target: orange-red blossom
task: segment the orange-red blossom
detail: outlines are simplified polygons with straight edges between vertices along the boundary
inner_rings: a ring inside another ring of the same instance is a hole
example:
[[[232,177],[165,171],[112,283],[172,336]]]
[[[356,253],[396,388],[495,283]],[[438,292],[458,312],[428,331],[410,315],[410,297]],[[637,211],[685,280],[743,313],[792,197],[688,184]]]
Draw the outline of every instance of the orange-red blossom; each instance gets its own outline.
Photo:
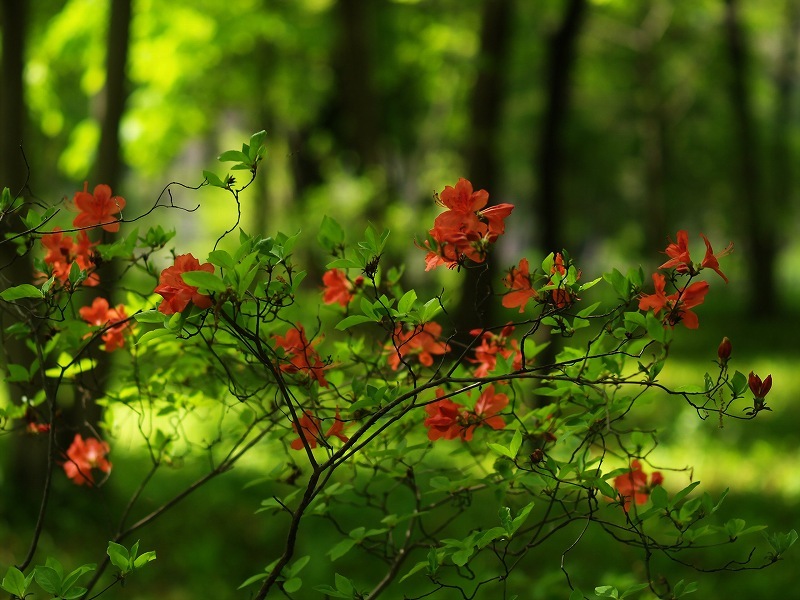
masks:
[[[440,439],[449,440],[459,438],[463,441],[471,441],[475,428],[485,425],[495,430],[505,428],[505,422],[499,414],[508,404],[509,400],[506,394],[495,394],[493,385],[488,385],[484,389],[472,410],[465,409],[463,405],[454,402],[447,398],[443,398],[445,392],[440,387],[436,391],[436,397],[443,399],[427,404],[425,409],[428,416],[423,423],[428,429],[428,438],[433,441]]]
[[[98,275],[93,272],[95,267],[93,247],[95,244],[90,242],[85,231],[81,231],[76,234],[74,242],[72,236],[63,234],[60,228],[55,228],[53,233],[45,235],[40,239],[47,251],[43,261],[51,267],[53,276],[63,285],[67,285],[69,281],[69,276],[73,263],[77,263],[79,269],[88,273],[87,277],[82,283],[87,286],[97,286],[100,282]]]
[[[654,487],[663,483],[663,476],[659,471],[655,471],[651,474],[649,484],[647,477],[643,471],[639,460],[633,460],[631,464],[631,471],[618,476],[614,480],[614,485],[623,504],[623,509],[628,512],[633,501],[638,505],[646,503],[653,488]]]
[[[119,304],[116,308],[110,308],[108,301],[103,298],[95,298],[91,306],[86,306],[79,309],[79,314],[82,319],[93,326],[107,327],[102,336],[106,352],[111,352],[124,346],[124,333],[132,327],[123,304]]]
[[[343,442],[347,442],[349,438],[343,434],[345,424],[340,418],[339,411],[337,410],[334,418],[334,422],[325,434],[322,434],[321,423],[321,419],[316,417],[308,411],[304,411],[299,420],[300,429],[298,431],[298,424],[293,421],[293,427],[300,437],[292,441],[290,445],[293,450],[302,450],[304,446],[303,440],[305,440],[309,448],[316,448],[319,442],[324,442],[325,438],[336,437]]]
[[[276,347],[284,349],[285,360],[280,362],[280,370],[287,373],[303,372],[311,379],[315,380],[323,387],[329,386],[324,376],[324,370],[328,367],[320,358],[318,354],[307,339],[302,325],[296,323],[296,326],[289,329],[284,336],[273,335]]]
[[[115,216],[127,205],[125,199],[119,196],[112,196],[111,188],[107,185],[101,184],[95,187],[92,194],[88,193],[88,182],[84,182],[84,187],[83,191],[76,192],[73,201],[80,213],[73,221],[73,227],[87,227],[100,226],[108,232],[118,232],[120,225],[118,220]]]
[[[191,303],[202,309],[206,309],[212,307],[212,301],[209,296],[198,293],[198,288],[187,284],[180,274],[193,271],[204,271],[210,273],[214,273],[214,266],[210,263],[201,264],[191,253],[176,256],[174,265],[163,270],[160,276],[159,283],[154,292],[162,296],[163,300],[157,309],[164,314],[169,315],[182,312]]]
[[[430,322],[421,325],[417,325],[411,330],[405,330],[402,324],[398,324],[392,336],[392,341],[384,347],[389,351],[387,362],[392,369],[397,371],[400,366],[401,361],[413,356],[424,366],[431,366],[434,361],[433,355],[441,355],[446,353],[451,349],[447,343],[440,341],[442,327],[438,323]]]
[[[80,434],[76,434],[72,443],[65,454],[67,459],[63,464],[63,468],[68,478],[72,479],[75,484],[80,485],[86,484],[93,485],[94,480],[91,470],[95,468],[108,474],[113,466],[106,458],[110,448],[107,442],[102,442],[94,438],[88,438],[84,440]]]
[[[442,192],[436,196],[437,202],[449,209],[436,217],[433,228],[428,232],[433,239],[433,246],[428,241],[423,244],[429,251],[426,257],[426,272],[442,264],[452,269],[467,259],[479,263],[485,260],[489,245],[495,242],[498,237],[504,233],[505,226],[504,221],[511,213],[514,206],[505,202],[485,209],[490,194],[484,190],[473,191],[473,185],[467,180],[461,177],[454,187],[446,186]]]
[[[674,326],[681,322],[689,329],[697,329],[699,325],[698,316],[689,309],[702,304],[710,285],[706,282],[695,282],[669,296],[665,295],[665,277],[659,273],[654,273],[652,277],[655,285],[655,293],[643,296],[639,302],[639,310],[653,309],[654,314],[658,315],[664,309],[666,313],[662,321],[667,325]]]

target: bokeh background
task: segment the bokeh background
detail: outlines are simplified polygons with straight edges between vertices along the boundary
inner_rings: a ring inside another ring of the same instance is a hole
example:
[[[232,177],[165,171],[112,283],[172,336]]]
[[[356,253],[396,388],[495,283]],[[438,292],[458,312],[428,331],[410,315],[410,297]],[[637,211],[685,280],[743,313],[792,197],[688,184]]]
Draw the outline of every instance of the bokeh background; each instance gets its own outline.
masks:
[[[328,212],[355,233],[371,221],[391,228],[393,257],[420,266],[407,271],[408,285],[442,286],[441,281],[423,278],[421,254],[409,242],[423,236],[436,211],[432,194],[464,177],[490,192],[492,202],[514,202],[513,220],[491,266],[499,273],[525,253],[534,258],[566,247],[588,277],[642,263],[647,273],[664,260],[660,252],[678,229],[688,229],[694,253],[704,249],[698,233],[705,232],[719,251],[731,240],[737,249],[722,264],[731,284],[715,279],[696,333],[679,328],[673,359],[661,377],[673,386],[701,382],[723,334],[733,339],[735,369],[773,374],[772,413],[762,413],[754,423],[730,422],[723,428],[666,398],[647,407],[664,433],[659,456],[665,464],[690,465],[710,491],[733,490],[725,505],[731,515],[784,530],[796,526],[800,496],[797,386],[800,246],[797,242],[800,0],[697,0],[692,2],[605,0],[93,0],[1,0],[0,185],[53,204],[89,183],[107,183],[128,201],[127,215],[147,210],[170,180],[199,186],[204,168],[225,174],[215,157],[263,128],[267,131],[268,154],[256,183],[243,196],[243,227],[248,233],[305,232],[300,257],[314,258],[314,237],[322,215]],[[252,513],[264,495],[246,484],[259,475],[259,464],[249,464],[203,490],[203,507],[158,524],[148,535],[161,558],[124,597],[174,599],[230,596],[232,587],[264,566],[264,536],[274,535],[267,522],[253,528]],[[205,189],[177,197],[187,205],[201,205],[191,219],[164,211],[158,218],[179,228],[174,246],[199,256],[236,217],[227,195]],[[10,564],[23,546],[37,499],[20,509],[7,434],[0,439],[0,566]],[[784,598],[800,561],[791,556],[778,568],[746,575],[711,575],[703,598]],[[99,498],[78,498],[64,481],[57,495],[65,510],[54,517],[63,531],[44,540],[44,549],[72,538],[66,549],[82,561],[80,537],[87,509]],[[559,548],[542,554],[542,573],[529,573],[528,598],[564,597]],[[114,477],[136,479],[136,452],[116,458]],[[196,537],[192,552],[168,559],[171,535]],[[591,545],[573,557],[575,568],[597,569]],[[174,489],[194,478],[191,463],[174,472]],[[636,570],[635,557],[622,557],[615,571]],[[128,486],[110,482],[104,494],[123,496]],[[469,305],[468,282],[459,297]],[[89,520],[105,519],[102,509]]]

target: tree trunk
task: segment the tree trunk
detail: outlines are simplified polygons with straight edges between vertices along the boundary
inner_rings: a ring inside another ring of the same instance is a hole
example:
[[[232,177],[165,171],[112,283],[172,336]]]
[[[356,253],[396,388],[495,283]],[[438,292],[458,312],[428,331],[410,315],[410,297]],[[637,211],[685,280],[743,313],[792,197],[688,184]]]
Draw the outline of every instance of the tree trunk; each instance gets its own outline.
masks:
[[[491,197],[499,188],[501,174],[497,159],[498,149],[498,135],[506,89],[505,74],[507,70],[507,61],[514,4],[513,0],[485,0],[483,6],[480,47],[477,59],[478,71],[471,97],[469,112],[471,126],[466,150],[467,176],[476,190],[485,188],[490,194],[490,205],[498,203],[497,197]],[[494,254],[490,253],[484,264],[467,270],[464,276],[461,298],[453,316],[453,322],[456,333],[456,340],[467,344],[470,340],[469,330],[493,322],[490,315],[485,314],[492,294],[492,282],[498,281],[498,267]]]
[[[730,63],[730,97],[734,118],[733,129],[737,136],[735,141],[738,158],[734,178],[742,207],[740,220],[745,229],[744,235],[748,242],[746,259],[748,267],[749,311],[754,316],[770,315],[777,309],[775,275],[776,244],[770,226],[775,222],[773,204],[770,199],[761,193],[761,171],[758,160],[758,144],[755,119],[752,108],[747,52],[747,44],[740,20],[737,0],[725,0],[725,31]]]
[[[127,99],[127,62],[131,13],[131,0],[114,0],[110,5],[109,26],[107,38],[106,81],[102,96],[101,113],[101,134],[94,166],[90,191],[96,185],[102,183],[110,186],[114,195],[121,195],[122,163],[119,130]],[[94,401],[104,394],[111,366],[110,355],[96,350],[97,365],[90,373],[79,379],[76,390],[76,406],[82,406],[82,415],[69,415],[73,425],[95,427],[101,416],[101,409]],[[89,304],[97,293],[105,296],[111,305],[115,286],[120,276],[120,271],[117,262],[102,263],[98,271],[103,287],[102,291],[91,291],[84,297]],[[111,242],[113,234],[101,231],[104,244]]]
[[[559,182],[563,166],[563,137],[570,100],[570,81],[575,60],[577,42],[586,10],[586,0],[569,0],[562,22],[549,41],[547,72],[546,106],[542,119],[542,127],[536,167],[537,179],[539,183],[539,196],[536,208],[540,245],[545,254],[560,251],[564,245],[563,234],[560,224],[564,212],[560,210]]]

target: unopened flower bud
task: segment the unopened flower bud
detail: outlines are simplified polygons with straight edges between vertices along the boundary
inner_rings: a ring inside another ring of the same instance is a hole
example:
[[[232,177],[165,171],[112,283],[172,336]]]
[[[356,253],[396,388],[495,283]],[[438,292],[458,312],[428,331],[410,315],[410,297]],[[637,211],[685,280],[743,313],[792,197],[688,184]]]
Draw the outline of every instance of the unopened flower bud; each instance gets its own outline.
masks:
[[[769,375],[763,380],[751,370],[748,380],[749,387],[751,391],[757,399],[762,399],[767,395],[771,388],[772,384],[772,378],[771,374]]]
[[[731,342],[728,337],[724,337],[718,348],[718,357],[721,364],[723,365],[727,364],[732,352],[732,346]]]

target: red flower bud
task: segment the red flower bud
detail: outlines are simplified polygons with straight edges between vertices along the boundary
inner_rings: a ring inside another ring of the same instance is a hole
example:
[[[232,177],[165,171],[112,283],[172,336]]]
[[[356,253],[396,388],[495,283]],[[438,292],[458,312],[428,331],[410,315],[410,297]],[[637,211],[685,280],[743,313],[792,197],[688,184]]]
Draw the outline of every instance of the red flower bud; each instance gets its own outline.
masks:
[[[771,374],[769,375],[762,381],[760,377],[751,371],[749,375],[748,382],[751,391],[756,398],[762,399],[767,395],[771,388],[772,384],[772,378]]]
[[[732,346],[731,342],[728,337],[724,337],[718,348],[718,357],[720,361],[723,365],[727,363],[731,355],[732,350]]]

